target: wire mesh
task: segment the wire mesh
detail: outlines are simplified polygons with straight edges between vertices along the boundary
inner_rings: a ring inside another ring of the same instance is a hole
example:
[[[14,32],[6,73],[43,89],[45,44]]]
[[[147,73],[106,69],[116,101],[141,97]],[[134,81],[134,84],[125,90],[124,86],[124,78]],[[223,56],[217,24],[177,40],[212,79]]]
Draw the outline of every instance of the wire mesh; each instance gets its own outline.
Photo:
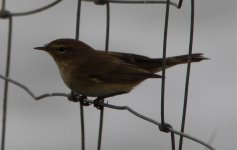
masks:
[[[178,9],[182,7],[182,0],[180,0],[178,4],[174,3],[169,0],[165,1],[156,1],[122,0],[106,0],[104,1],[92,1],[98,4],[106,4],[106,30],[105,47],[105,51],[108,51],[109,43],[110,19],[110,3],[136,4],[151,4],[155,3],[158,4],[166,4],[165,23],[164,31],[163,48],[162,78],[161,93],[161,123],[158,122],[139,113],[127,106],[117,106],[105,103],[104,104],[104,100],[100,101],[99,104],[101,107],[100,114],[100,118],[98,142],[97,149],[100,150],[101,146],[103,126],[104,111],[104,107],[120,110],[126,110],[138,117],[145,120],[158,126],[161,131],[165,132],[170,133],[172,149],[175,150],[175,134],[180,136],[179,146],[179,150],[182,150],[183,140],[184,137],[188,139],[192,140],[205,146],[210,149],[214,150],[214,148],[208,144],[198,139],[184,133],[186,113],[187,108],[188,92],[190,74],[191,66],[191,58],[193,42],[194,15],[194,0],[191,0],[191,16],[190,31],[189,52],[189,56],[187,68],[185,87],[184,98],[184,102],[182,118],[181,132],[174,130],[171,125],[167,124],[165,121],[165,116],[164,112],[165,104],[165,77],[166,57],[167,35],[168,31],[169,17],[169,7],[174,6]],[[48,5],[38,9],[26,12],[16,13],[11,13],[5,9],[5,0],[2,0],[2,9],[0,13],[0,18],[8,18],[9,20],[8,44],[7,51],[7,58],[5,75],[0,75],[1,79],[5,80],[4,88],[3,109],[2,135],[1,150],[5,150],[5,142],[7,111],[8,85],[8,81],[9,82],[25,90],[33,99],[38,100],[46,98],[53,96],[61,96],[65,97],[69,99],[71,95],[63,93],[52,93],[44,94],[37,96],[27,87],[19,82],[9,78],[10,72],[11,53],[12,29],[12,16],[21,16],[28,15],[40,12],[45,10],[59,3],[62,0],[57,0],[53,2]],[[85,150],[85,138],[84,117],[84,113],[83,108],[84,104],[92,104],[95,102],[84,98],[80,100],[81,126],[81,142],[82,150]],[[76,33],[75,38],[79,40],[79,34],[81,6],[81,0],[78,0],[77,10],[76,27]],[[89,1],[91,0],[84,0]]]

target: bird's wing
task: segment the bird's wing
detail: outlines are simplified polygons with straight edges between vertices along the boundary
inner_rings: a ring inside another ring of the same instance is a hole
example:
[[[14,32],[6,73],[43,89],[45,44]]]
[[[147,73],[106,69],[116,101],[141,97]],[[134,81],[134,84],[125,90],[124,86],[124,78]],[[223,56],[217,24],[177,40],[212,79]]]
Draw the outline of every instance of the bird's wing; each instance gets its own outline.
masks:
[[[154,74],[146,70],[139,68],[136,66],[124,63],[120,63],[122,64],[118,64],[117,66],[105,73],[91,75],[93,76],[91,77],[95,77],[101,81],[111,82],[115,82],[136,81],[141,81],[148,78],[161,78],[161,76],[156,74]]]
[[[162,66],[162,59],[158,59],[150,58],[145,56],[134,54],[129,53],[113,52],[108,52],[108,54],[124,61],[131,64],[138,66],[138,67],[149,71],[154,73],[157,68],[161,68]]]
[[[113,82],[119,82],[132,81],[143,80],[147,78],[160,78],[161,76],[150,72],[135,65],[129,63],[117,58],[117,57],[112,56],[105,52],[104,53],[100,52],[100,54],[96,56],[97,61],[93,61],[93,59],[87,61],[91,61],[88,63],[84,63],[88,65],[81,68],[85,68],[81,71],[86,74],[92,78],[98,80],[96,81]]]
[[[153,60],[154,59],[144,56],[130,53],[114,52],[108,52],[109,55],[114,56],[125,61],[130,63],[141,62],[148,62]]]

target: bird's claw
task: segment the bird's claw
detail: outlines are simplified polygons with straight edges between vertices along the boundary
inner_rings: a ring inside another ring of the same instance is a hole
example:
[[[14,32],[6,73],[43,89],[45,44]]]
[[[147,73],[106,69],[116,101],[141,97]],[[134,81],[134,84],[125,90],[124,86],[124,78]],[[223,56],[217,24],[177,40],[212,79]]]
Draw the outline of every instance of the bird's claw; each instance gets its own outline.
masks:
[[[68,97],[68,100],[74,102],[79,102],[83,104],[83,106],[88,106],[91,104],[85,100],[88,98],[85,96],[83,96],[77,93],[73,92],[72,91]]]
[[[104,109],[102,108],[104,107],[100,104],[104,102],[104,99],[102,98],[98,98],[100,97],[97,98],[93,101],[94,107],[100,110]]]
[[[87,100],[87,97],[85,96],[81,96],[80,99],[80,103],[82,103],[84,107],[85,106],[89,106],[91,104],[85,100]]]
[[[68,97],[68,100],[74,102],[79,102],[80,100],[81,95],[80,97],[80,95],[74,92],[71,92]]]

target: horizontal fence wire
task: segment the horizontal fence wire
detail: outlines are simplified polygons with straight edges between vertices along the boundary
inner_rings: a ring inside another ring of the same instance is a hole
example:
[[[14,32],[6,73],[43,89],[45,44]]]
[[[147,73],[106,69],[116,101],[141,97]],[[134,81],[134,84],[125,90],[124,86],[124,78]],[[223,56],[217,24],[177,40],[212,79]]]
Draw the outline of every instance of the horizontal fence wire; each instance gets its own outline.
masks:
[[[37,9],[25,12],[11,13],[11,16],[23,16],[30,15],[44,11],[47,9],[48,9],[54,6],[63,0],[57,0],[47,5]]]
[[[97,4],[102,4],[111,3],[126,4],[166,4],[167,2],[168,1],[153,0],[82,0],[84,1],[91,2],[95,2]],[[177,8],[179,8],[179,4],[173,3],[175,2],[170,2],[169,4]]]
[[[5,10],[5,4],[3,5],[2,3],[2,10],[0,12],[0,18],[6,18],[13,17],[17,16],[15,17],[30,15],[38,13],[46,10],[54,6],[63,0],[57,0],[47,5],[37,9],[25,12],[19,12],[13,13],[7,10]]]
[[[62,93],[56,92],[58,93],[51,93],[43,94],[39,96],[36,96],[29,88],[17,81],[6,77],[1,74],[0,73],[0,78],[4,80],[6,80],[11,83],[21,88],[27,92],[32,98],[36,100],[40,100],[46,98],[54,96],[61,96],[66,98],[70,97],[70,94]],[[103,107],[105,107],[118,110],[126,110],[132,114],[140,118],[157,126],[161,127],[162,125],[162,124],[155,120],[145,116],[137,112],[131,108],[127,106],[119,106],[113,105],[106,103],[101,103],[95,102],[98,104]],[[199,139],[189,135],[175,130],[171,128],[169,128],[169,132],[171,132],[177,135],[182,135],[182,136],[198,143],[203,145],[211,150],[216,150],[212,146],[207,143],[206,143]],[[85,99],[84,99],[86,103],[93,104],[94,102],[93,100]]]

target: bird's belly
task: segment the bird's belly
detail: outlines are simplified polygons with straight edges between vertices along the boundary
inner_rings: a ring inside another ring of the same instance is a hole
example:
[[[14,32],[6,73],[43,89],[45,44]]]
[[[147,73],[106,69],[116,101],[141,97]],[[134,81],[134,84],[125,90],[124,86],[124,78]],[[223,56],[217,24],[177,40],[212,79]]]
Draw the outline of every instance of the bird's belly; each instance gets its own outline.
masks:
[[[119,93],[125,93],[130,92],[133,87],[133,85],[125,83],[121,84],[123,83],[98,83],[94,82],[94,83],[82,81],[78,82],[74,82],[68,85],[68,87],[72,90],[81,94],[85,96],[96,97],[105,97],[111,95],[115,95]]]
[[[103,81],[104,82],[95,79],[89,78],[77,77],[73,77],[73,74],[69,73],[71,72],[60,72],[64,82],[71,90],[76,92],[80,94],[85,96],[98,97],[104,97],[110,95],[115,95],[119,93],[126,93],[131,91],[133,87],[137,85],[138,83],[133,84],[135,83],[124,82],[114,83]]]

